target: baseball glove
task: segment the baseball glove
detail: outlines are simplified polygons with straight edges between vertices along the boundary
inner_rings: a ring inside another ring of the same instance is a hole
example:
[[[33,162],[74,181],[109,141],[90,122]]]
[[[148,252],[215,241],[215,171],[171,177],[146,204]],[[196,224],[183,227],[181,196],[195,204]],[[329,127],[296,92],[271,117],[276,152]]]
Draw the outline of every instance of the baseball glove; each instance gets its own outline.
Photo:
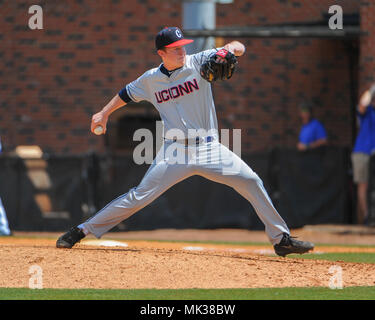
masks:
[[[231,78],[235,70],[237,63],[237,59],[235,55],[225,49],[221,49],[207,58],[206,61],[201,64],[200,73],[202,77],[209,82],[213,82],[219,80],[226,80]]]

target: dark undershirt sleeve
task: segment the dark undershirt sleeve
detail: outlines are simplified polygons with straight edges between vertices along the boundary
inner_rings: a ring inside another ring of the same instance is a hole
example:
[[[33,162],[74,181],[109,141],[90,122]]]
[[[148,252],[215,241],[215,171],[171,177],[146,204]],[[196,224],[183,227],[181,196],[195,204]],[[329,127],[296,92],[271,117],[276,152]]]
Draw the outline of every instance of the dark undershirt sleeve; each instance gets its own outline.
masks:
[[[127,92],[126,87],[126,86],[122,89],[120,89],[122,90],[118,93],[120,97],[125,103],[130,103],[128,102],[132,101]]]

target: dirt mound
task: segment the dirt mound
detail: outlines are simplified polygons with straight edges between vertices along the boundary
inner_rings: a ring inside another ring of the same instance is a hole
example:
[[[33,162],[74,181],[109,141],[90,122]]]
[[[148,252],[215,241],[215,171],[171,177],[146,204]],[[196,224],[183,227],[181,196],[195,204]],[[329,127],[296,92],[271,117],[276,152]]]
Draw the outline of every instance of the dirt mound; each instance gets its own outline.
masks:
[[[335,262],[284,258],[264,255],[272,252],[272,246],[219,245],[147,241],[132,241],[107,242],[105,247],[91,239],[86,239],[72,249],[55,249],[55,239],[27,238],[9,238],[0,238],[0,255],[2,259],[0,266],[0,287],[29,287],[30,267],[34,265],[41,267],[43,274],[43,288],[114,288],[118,289],[141,288],[175,289],[190,288],[245,288],[268,287],[298,287],[329,286],[332,275],[332,266],[341,267],[344,286],[375,286],[375,264]],[[331,250],[335,247],[317,247],[317,251]],[[363,248],[364,251],[372,248]]]

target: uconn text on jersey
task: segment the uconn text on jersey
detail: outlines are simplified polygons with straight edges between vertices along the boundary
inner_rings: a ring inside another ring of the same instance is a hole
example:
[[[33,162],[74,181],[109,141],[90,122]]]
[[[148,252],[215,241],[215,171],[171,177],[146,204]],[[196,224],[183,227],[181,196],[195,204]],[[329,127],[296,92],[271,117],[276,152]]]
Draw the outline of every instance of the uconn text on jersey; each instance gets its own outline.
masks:
[[[170,100],[171,99],[175,99],[181,96],[184,96],[184,94],[189,94],[195,90],[199,90],[199,87],[196,79],[191,80],[193,81],[187,81],[182,84],[157,92],[155,92],[156,99],[158,103],[162,103]]]

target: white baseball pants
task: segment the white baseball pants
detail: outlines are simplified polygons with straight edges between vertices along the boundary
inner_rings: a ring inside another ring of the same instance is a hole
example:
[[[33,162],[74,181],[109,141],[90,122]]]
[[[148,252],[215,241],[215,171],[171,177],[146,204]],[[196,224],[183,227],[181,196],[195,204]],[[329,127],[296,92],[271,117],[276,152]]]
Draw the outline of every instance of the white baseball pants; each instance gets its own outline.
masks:
[[[279,243],[284,233],[289,233],[288,227],[273,205],[259,177],[243,160],[215,139],[211,142],[188,146],[175,142],[165,142],[140,183],[137,187],[131,189],[125,194],[120,196],[109,203],[95,215],[79,226],[99,238],[115,226],[146,206],[175,184],[193,175],[200,175],[210,180],[230,186],[251,203],[260,219],[264,223],[267,236],[273,245]]]

